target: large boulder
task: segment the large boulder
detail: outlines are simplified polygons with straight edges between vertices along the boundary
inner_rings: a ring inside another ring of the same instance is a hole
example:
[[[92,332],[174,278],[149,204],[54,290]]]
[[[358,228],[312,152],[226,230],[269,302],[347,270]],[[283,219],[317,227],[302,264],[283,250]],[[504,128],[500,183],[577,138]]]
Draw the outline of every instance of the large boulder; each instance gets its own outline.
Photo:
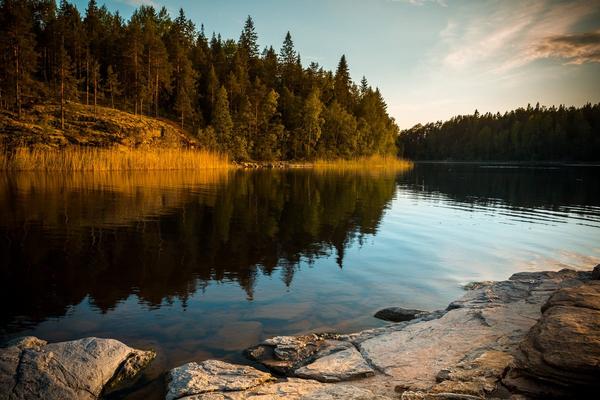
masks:
[[[91,337],[77,340],[48,344],[44,341],[33,337],[26,337],[7,343],[7,347],[0,349],[0,399],[97,399],[103,391],[119,385],[122,381],[130,379],[151,362],[155,355],[152,351],[136,350],[116,340]]]
[[[520,346],[520,351],[517,355],[515,365],[504,380],[505,384],[519,391],[535,396],[568,397],[578,394],[583,395],[590,392],[596,393],[600,388],[599,376],[600,378],[600,281],[593,280],[579,286],[562,289],[553,294],[543,307],[543,316],[526,336]]]

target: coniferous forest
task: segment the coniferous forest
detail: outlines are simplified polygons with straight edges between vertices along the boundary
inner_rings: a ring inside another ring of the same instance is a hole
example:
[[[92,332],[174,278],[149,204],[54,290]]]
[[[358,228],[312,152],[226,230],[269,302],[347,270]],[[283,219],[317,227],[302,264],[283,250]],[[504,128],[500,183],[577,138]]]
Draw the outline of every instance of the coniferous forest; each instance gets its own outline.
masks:
[[[215,33],[210,34],[187,18],[183,9],[174,19],[166,10],[143,5],[136,9],[128,20],[91,0],[83,13],[66,0],[0,0],[0,107],[19,116],[35,103],[60,103],[79,102],[86,105],[103,105],[141,115],[173,120],[208,149],[225,152],[235,159],[271,160],[276,159],[348,158],[381,154],[394,154],[398,128],[386,110],[386,105],[379,90],[372,88],[364,76],[358,85],[351,80],[346,58],[342,55],[335,72],[326,70],[315,62],[305,67],[288,31],[279,50],[272,47],[259,48],[257,31],[249,15],[238,40],[226,39]]]
[[[411,159],[429,160],[512,161],[600,161],[600,104],[588,104],[580,108],[560,106],[547,108],[538,104],[534,107],[530,106],[502,114],[481,114],[476,111],[471,115],[457,116],[448,121],[416,125],[409,129],[401,131],[397,141],[400,154]]]

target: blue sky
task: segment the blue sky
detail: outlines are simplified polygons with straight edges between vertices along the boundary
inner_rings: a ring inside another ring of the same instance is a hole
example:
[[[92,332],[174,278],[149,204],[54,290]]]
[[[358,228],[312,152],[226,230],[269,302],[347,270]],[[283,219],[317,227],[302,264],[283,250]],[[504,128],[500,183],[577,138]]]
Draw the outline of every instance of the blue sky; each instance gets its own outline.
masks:
[[[547,0],[295,0],[105,0],[105,4],[112,12],[117,8],[126,19],[139,4],[164,6],[175,16],[180,6],[199,28],[202,22],[208,35],[214,31],[226,38],[238,38],[245,19],[250,14],[254,19],[261,46],[272,45],[279,50],[287,29],[291,31],[296,48],[305,65],[314,60],[328,69],[335,69],[341,55],[346,54],[354,81],[359,81],[364,74],[371,84],[380,88],[387,102],[390,114],[395,117],[400,127],[406,128],[415,124],[446,119],[454,115],[481,111],[501,112],[531,103],[579,105],[600,101],[600,0],[565,1]],[[84,12],[88,0],[76,0],[75,4]]]

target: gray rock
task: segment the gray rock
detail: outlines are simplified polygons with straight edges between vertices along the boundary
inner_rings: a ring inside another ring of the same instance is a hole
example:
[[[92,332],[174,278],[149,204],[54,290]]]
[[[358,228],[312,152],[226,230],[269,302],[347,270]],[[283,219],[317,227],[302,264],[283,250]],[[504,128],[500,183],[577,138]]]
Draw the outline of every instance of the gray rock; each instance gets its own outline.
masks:
[[[56,399],[97,399],[109,381],[114,380],[118,382],[134,376],[154,358],[154,353],[133,349],[116,340],[91,337],[72,341],[48,344],[34,337],[27,337],[13,342],[14,345],[0,350],[0,399],[29,399],[33,398]],[[123,375],[118,377],[122,370]]]
[[[408,321],[422,316],[428,313],[426,311],[411,309],[406,309],[398,307],[391,307],[380,310],[374,314],[374,317],[380,319],[393,322],[399,322]]]
[[[313,362],[296,370],[294,374],[299,377],[313,379],[322,382],[337,382],[362,378],[374,375],[374,371],[367,363],[358,351],[353,346],[344,350],[338,351],[317,359]]]
[[[567,397],[577,394],[581,397],[586,393],[597,392],[600,388],[598,380],[600,373],[600,281],[593,280],[579,286],[565,288],[554,293],[542,308],[543,314],[541,318],[528,334],[520,346],[520,351],[517,355],[515,365],[504,380],[505,384],[520,391],[536,396]]]
[[[269,374],[248,366],[236,365],[216,360],[208,360],[200,363],[191,362],[182,366],[172,369],[168,375],[168,384],[166,400],[171,400],[213,392],[221,392],[244,391],[275,379]]]

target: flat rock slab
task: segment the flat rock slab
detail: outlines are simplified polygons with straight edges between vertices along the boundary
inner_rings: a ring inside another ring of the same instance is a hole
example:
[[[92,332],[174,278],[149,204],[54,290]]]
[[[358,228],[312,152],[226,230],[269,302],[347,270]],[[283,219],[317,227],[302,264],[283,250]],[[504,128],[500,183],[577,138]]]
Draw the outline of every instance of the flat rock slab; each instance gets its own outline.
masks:
[[[296,370],[294,374],[299,377],[313,379],[322,382],[337,382],[362,378],[374,375],[374,370],[370,367],[356,348],[351,347],[344,350],[338,351],[320,358],[315,361]]]
[[[134,349],[116,340],[91,337],[77,340],[50,344],[33,337],[27,337],[8,343],[9,347],[0,349],[0,399],[30,399],[34,398],[53,399],[97,399],[106,387],[132,377],[147,365],[155,356],[154,352]]]
[[[171,400],[213,392],[226,392],[241,391],[252,388],[274,379],[270,374],[258,370],[252,367],[232,364],[216,360],[208,360],[200,363],[192,362],[173,369],[169,373],[166,400]]]
[[[579,273],[568,270],[557,272],[527,273],[514,274],[509,280],[484,285],[468,292],[460,300],[453,302],[446,313],[440,318],[408,325],[401,330],[374,336],[358,344],[362,354],[372,366],[388,375],[397,383],[408,390],[431,390],[436,384],[436,378],[441,370],[455,367],[468,356],[479,355],[487,351],[500,351],[511,355],[516,353],[519,344],[529,330],[539,319],[541,306],[554,291],[562,287],[576,286],[582,283],[582,279],[589,279],[589,273]]]

